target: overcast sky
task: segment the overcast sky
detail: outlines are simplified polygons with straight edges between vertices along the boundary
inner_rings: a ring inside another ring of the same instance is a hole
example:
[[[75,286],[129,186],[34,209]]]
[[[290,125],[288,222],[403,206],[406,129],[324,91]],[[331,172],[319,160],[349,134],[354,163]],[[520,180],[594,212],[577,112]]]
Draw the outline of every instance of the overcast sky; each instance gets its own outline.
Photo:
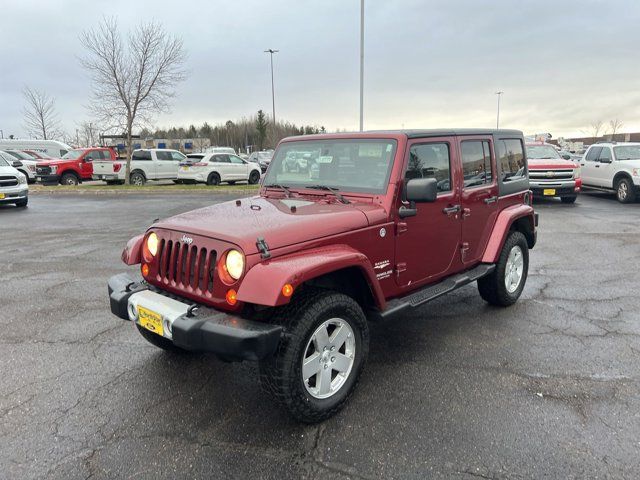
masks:
[[[496,126],[496,90],[502,90],[501,127],[522,129],[525,133],[550,132],[555,136],[581,135],[593,121],[618,118],[624,122],[624,131],[640,131],[639,85],[640,73],[640,1],[557,0],[551,1],[475,0],[365,0],[365,129]],[[124,32],[145,20],[155,19],[163,23],[168,32],[183,37],[189,78],[178,87],[171,114],[159,116],[155,125],[160,127],[222,122],[253,114],[259,109],[271,112],[271,88],[267,47],[281,50],[275,57],[276,117],[298,123],[323,125],[329,130],[358,128],[359,88],[359,0],[204,0],[200,1],[122,0],[3,0],[0,34],[0,129],[7,135],[24,136],[22,86],[44,90],[56,98],[59,115],[66,130],[73,133],[78,123],[89,118],[85,107],[91,84],[77,60],[83,53],[77,34],[98,24],[103,15],[116,15]]]

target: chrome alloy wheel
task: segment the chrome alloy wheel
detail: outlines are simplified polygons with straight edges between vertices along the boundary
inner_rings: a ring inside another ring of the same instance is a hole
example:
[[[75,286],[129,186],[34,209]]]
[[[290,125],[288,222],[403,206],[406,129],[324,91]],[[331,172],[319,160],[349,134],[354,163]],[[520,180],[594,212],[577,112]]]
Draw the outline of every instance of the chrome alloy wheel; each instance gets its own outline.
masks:
[[[620,181],[618,185],[618,189],[617,193],[618,195],[618,199],[621,201],[625,201],[628,195],[628,187],[625,181]]]
[[[302,374],[303,382],[308,393],[315,398],[320,399],[329,398],[339,391],[350,375],[354,362],[356,345],[353,330],[347,322],[339,318],[332,318],[322,323],[313,333],[304,350],[302,362]]]
[[[524,268],[524,259],[522,250],[520,246],[516,245],[510,251],[505,267],[505,287],[509,293],[514,293],[520,285],[523,276]]]

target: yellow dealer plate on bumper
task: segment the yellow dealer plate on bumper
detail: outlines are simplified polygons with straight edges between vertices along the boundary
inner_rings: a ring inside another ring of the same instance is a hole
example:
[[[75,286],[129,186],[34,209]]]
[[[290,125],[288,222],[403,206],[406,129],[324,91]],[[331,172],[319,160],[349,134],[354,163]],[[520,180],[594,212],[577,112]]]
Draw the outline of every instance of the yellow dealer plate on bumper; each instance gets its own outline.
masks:
[[[4,193],[0,193],[0,199],[4,199],[5,198],[5,194]]]
[[[543,195],[546,196],[553,196],[556,194],[556,190],[554,189],[544,189],[543,191]]]
[[[140,325],[146,329],[155,333],[163,337],[163,331],[162,316],[159,314],[143,307],[138,307],[138,316]]]

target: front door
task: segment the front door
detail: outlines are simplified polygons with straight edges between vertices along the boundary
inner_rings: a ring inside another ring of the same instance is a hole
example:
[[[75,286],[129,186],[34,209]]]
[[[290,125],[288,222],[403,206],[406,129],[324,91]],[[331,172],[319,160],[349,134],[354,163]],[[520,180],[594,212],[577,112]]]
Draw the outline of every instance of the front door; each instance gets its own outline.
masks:
[[[491,137],[468,137],[461,140],[459,145],[463,176],[461,205],[462,209],[462,232],[461,255],[464,265],[480,261],[497,216],[498,194],[498,187],[495,173],[495,155],[493,151]]]
[[[596,181],[597,167],[600,167],[598,160],[602,147],[596,146],[590,148],[580,163],[581,167],[581,176],[583,184],[593,186],[597,185]]]
[[[607,146],[603,146],[598,158],[598,161],[595,166],[595,172],[594,177],[595,185],[606,188],[613,188],[613,182],[612,182],[614,174],[613,155],[611,147]]]
[[[425,203],[416,203],[417,215],[398,219],[396,246],[396,282],[402,286],[431,283],[461,268],[459,249],[461,234],[461,223],[460,190],[458,186],[457,161],[454,139],[449,138],[416,139],[409,143],[407,155],[405,159],[404,178],[405,183],[414,178],[436,178],[438,187],[438,196],[435,202]]]

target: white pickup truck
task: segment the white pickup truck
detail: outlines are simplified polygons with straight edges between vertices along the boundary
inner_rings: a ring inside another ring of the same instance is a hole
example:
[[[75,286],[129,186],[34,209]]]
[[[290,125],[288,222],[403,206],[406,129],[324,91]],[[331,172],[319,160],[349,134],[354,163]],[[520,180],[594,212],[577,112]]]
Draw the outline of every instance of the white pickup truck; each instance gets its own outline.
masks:
[[[133,151],[131,163],[130,184],[139,186],[143,185],[149,180],[178,180],[179,163],[187,157],[177,150],[161,149],[139,149]],[[94,161],[92,179],[105,181],[109,184],[115,184],[124,183],[125,177],[126,163],[123,159],[114,161]]]

